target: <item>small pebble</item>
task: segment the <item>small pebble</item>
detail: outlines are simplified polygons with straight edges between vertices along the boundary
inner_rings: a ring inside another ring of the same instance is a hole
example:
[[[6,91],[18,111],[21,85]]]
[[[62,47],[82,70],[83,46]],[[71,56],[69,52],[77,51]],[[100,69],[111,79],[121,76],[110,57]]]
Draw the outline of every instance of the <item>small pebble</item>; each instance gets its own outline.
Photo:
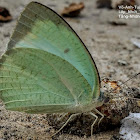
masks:
[[[118,60],[118,64],[121,66],[125,66],[129,64],[125,61],[123,60]]]

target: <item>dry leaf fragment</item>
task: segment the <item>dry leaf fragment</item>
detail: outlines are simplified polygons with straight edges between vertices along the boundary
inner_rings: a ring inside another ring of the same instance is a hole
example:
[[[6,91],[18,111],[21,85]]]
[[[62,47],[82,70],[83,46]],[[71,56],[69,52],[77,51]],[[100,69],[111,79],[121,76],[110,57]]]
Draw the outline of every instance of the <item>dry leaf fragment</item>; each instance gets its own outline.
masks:
[[[127,24],[127,23],[119,21],[109,21],[108,23],[114,26],[126,26]]]
[[[5,8],[4,7],[0,7],[0,22],[7,22],[12,20],[12,18],[9,11]]]
[[[75,17],[79,15],[81,11],[82,10],[83,10],[85,6],[84,7],[84,3],[80,2],[79,4],[75,3],[71,3],[68,7],[65,7],[61,14],[62,16],[69,17]]]
[[[111,4],[111,0],[98,0],[96,1],[97,7],[98,8],[105,8],[112,9]]]

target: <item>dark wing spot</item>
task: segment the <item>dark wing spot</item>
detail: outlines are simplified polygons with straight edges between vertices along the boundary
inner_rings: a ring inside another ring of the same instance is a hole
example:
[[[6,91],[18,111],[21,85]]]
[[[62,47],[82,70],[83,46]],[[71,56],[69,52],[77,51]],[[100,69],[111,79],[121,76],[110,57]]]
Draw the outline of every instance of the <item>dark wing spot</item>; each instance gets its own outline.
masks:
[[[64,50],[64,53],[67,53],[71,50],[68,48]]]

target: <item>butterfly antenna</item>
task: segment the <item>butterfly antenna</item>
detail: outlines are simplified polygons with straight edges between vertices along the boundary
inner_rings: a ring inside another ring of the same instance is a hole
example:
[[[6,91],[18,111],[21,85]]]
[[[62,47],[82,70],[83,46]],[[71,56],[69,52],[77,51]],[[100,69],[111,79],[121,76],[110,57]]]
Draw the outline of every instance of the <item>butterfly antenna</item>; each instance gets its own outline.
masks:
[[[120,86],[126,83],[132,79],[138,76],[139,74],[140,76],[140,72],[134,75],[124,82],[121,83]]]
[[[139,74],[140,76],[140,72],[136,74],[131,77],[127,80],[121,83],[119,86],[123,85],[132,79],[138,76]],[[117,90],[118,87],[117,87],[113,89],[112,88],[111,92]]]

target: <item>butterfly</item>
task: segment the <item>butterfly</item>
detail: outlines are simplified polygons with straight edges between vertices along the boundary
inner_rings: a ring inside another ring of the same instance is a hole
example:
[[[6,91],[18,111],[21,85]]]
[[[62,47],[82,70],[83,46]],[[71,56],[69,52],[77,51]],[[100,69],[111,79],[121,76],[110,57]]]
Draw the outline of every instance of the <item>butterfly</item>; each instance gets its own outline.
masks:
[[[7,110],[18,111],[35,114],[40,113],[64,113],[68,112],[72,114],[65,124],[58,131],[58,132],[68,123],[71,118],[80,113],[87,113],[95,117],[95,120],[91,126],[91,136],[93,132],[93,127],[96,122],[98,118],[91,110],[102,116],[99,122],[103,119],[104,115],[95,108],[102,105],[104,100],[102,91],[100,93],[100,80],[98,71],[94,61],[92,57],[86,47],[82,41],[68,23],[60,16],[56,12],[49,8],[39,3],[35,2],[30,2],[26,7],[18,20],[17,24],[8,44],[5,52],[2,56],[0,60],[0,97],[3,101]]]

